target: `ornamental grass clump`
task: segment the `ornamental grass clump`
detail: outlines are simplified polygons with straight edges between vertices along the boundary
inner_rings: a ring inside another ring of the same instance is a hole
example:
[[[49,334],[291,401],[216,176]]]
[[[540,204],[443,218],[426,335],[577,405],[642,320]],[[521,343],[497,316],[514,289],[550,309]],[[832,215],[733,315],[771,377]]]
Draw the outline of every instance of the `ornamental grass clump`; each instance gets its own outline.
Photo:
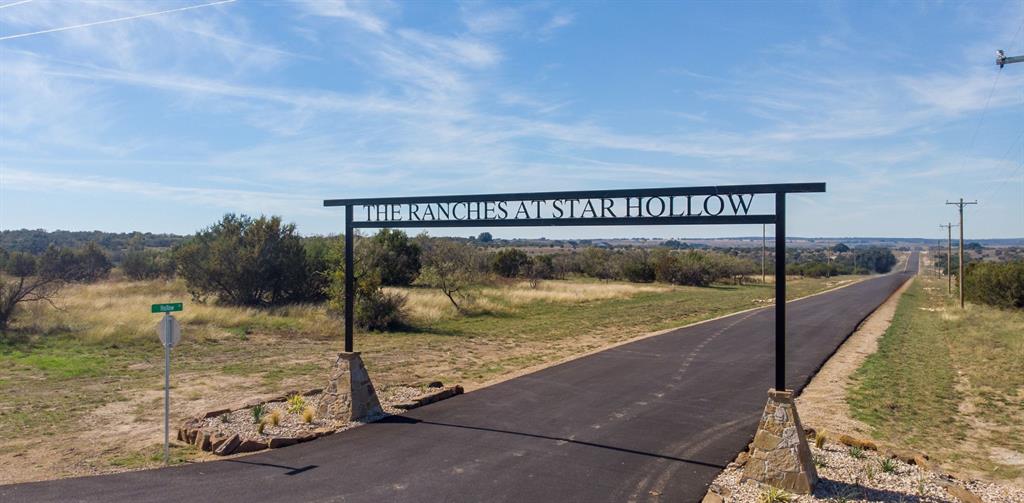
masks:
[[[815,441],[815,445],[818,449],[822,449],[826,442],[826,433],[824,429],[816,434]]]
[[[314,416],[314,411],[312,407],[306,407],[303,411],[302,418],[304,422],[308,424],[313,422]]]
[[[761,492],[758,498],[758,503],[788,503],[793,501],[793,496],[784,490],[769,485],[765,490]]]
[[[251,412],[254,425],[260,423],[262,419],[266,412],[266,405],[261,403],[256,405],[252,407]]]
[[[268,418],[268,422],[273,426],[278,426],[280,422],[281,415],[279,410],[275,409],[269,414]]]
[[[287,403],[287,409],[288,413],[297,414],[303,411],[305,407],[305,402],[304,398],[300,395],[296,394],[288,398]]]
[[[880,465],[883,472],[891,474],[896,473],[897,469],[897,464],[893,458],[887,458],[881,461],[880,460]]]
[[[865,456],[864,451],[862,448],[855,446],[850,446],[848,451],[850,456],[856,459],[864,459]]]

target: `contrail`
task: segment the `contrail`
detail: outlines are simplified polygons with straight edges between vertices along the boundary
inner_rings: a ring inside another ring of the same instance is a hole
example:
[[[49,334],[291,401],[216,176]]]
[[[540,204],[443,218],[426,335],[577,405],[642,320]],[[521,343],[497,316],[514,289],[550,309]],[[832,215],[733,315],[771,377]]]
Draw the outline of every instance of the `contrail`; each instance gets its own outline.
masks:
[[[0,41],[14,39],[36,35],[63,31],[129,20],[158,15],[177,12],[226,3],[234,2],[236,0],[221,0],[215,2],[178,8],[164,11],[148,13],[113,19],[82,24],[19,34],[0,37]],[[22,3],[32,0],[22,0]],[[14,4],[6,4],[5,6],[16,5]]]
[[[11,3],[0,5],[0,9],[22,4],[27,3],[32,1],[34,0],[19,0],[21,1],[16,1]]]

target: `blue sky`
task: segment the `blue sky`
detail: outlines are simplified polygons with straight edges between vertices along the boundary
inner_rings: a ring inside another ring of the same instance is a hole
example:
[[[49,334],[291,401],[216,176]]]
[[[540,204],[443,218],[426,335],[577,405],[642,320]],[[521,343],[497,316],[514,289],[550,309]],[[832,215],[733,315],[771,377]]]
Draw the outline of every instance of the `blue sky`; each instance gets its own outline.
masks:
[[[209,224],[226,212],[280,214],[305,233],[338,232],[344,213],[320,206],[324,198],[818,181],[828,182],[828,193],[792,197],[789,234],[809,236],[945,236],[937,225],[956,218],[945,200],[963,196],[983,203],[967,210],[968,237],[1024,237],[1024,64],[995,68],[994,50],[1024,54],[1024,2],[677,2],[544,2],[496,3],[272,1],[245,0],[202,6],[209,1],[59,2],[44,0],[0,0],[0,227],[188,233]],[[499,230],[498,236],[722,236],[759,234],[760,227],[689,227],[685,228],[547,229]]]

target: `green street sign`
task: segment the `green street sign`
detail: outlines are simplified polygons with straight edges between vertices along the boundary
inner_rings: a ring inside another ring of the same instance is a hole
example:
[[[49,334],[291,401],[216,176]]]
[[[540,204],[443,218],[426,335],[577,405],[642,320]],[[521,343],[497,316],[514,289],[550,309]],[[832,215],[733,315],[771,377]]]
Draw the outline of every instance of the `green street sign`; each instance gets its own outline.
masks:
[[[153,304],[151,308],[153,313],[161,313],[183,311],[183,303],[165,303],[163,304]]]

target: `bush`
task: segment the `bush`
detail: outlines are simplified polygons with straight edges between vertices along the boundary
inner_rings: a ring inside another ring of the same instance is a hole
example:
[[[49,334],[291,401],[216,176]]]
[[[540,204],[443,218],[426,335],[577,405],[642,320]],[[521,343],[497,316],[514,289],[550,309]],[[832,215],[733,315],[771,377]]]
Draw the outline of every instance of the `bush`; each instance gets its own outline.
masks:
[[[384,291],[379,288],[371,288],[364,290],[360,296],[358,294],[354,308],[355,323],[361,327],[370,330],[386,331],[402,327],[406,324],[406,317],[405,306],[407,302],[407,297],[401,293]]]
[[[677,252],[669,252],[659,249],[652,260],[657,281],[681,285],[696,286],[708,286],[715,279],[711,271],[704,262],[703,254],[697,251]]]
[[[374,269],[382,285],[391,286],[408,286],[418,277],[421,266],[421,250],[418,244],[410,240],[405,232],[399,230],[381,229],[378,233],[364,243],[367,248],[366,253],[369,268]]]
[[[970,300],[1002,308],[1013,308],[1020,309],[1024,308],[1024,261],[1015,261],[1002,263],[990,262],[970,263],[965,272],[965,296]]]
[[[178,248],[175,255],[179,275],[184,279],[193,298],[202,299],[210,295],[216,295],[220,301],[233,305],[261,306],[308,300],[310,275],[306,259],[306,253],[293,224],[282,225],[280,216],[255,218],[228,214],[218,223],[201,231],[192,239]]]
[[[87,283],[94,282],[107,277],[113,266],[109,259],[101,248],[96,243],[92,242],[78,250],[73,250],[50,245],[42,254],[39,259],[39,272],[40,276],[71,282],[80,282]]]
[[[423,258],[424,266],[418,283],[440,289],[458,311],[463,312],[466,303],[471,300],[469,290],[482,279],[487,258],[474,247],[465,243],[443,238],[430,238],[424,235],[418,238],[424,251]]]
[[[492,256],[492,270],[503,277],[512,278],[520,276],[527,272],[531,263],[530,257],[524,252],[517,248],[507,248],[499,251]]]
[[[160,278],[172,278],[176,269],[172,252],[162,252],[155,250],[133,250],[126,254],[121,264],[121,268],[127,277],[133,280],[146,280]]]
[[[623,279],[631,282],[644,283],[653,282],[656,276],[654,267],[650,262],[648,253],[640,250],[625,253],[621,258],[620,268]]]

